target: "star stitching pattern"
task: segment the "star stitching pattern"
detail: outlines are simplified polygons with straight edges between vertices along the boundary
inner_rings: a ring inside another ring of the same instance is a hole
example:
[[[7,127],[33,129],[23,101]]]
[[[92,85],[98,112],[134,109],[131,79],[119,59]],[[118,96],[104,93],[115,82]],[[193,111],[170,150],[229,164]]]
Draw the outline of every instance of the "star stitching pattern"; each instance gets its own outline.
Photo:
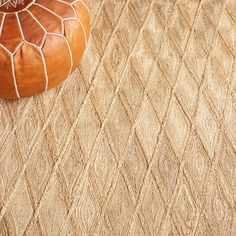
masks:
[[[0,7],[5,6],[7,8],[11,7],[15,7],[16,9],[17,5],[22,4],[24,4],[24,0],[0,0]]]

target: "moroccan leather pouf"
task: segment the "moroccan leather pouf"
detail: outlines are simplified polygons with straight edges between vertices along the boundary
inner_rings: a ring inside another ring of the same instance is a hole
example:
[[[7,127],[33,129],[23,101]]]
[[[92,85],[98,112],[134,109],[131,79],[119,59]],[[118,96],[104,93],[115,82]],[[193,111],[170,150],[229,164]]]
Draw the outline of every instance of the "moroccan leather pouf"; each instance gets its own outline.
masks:
[[[67,78],[77,67],[82,57],[88,39],[90,28],[90,21],[87,0],[0,0],[0,97],[10,99],[20,98],[37,94],[47,90],[55,86]]]

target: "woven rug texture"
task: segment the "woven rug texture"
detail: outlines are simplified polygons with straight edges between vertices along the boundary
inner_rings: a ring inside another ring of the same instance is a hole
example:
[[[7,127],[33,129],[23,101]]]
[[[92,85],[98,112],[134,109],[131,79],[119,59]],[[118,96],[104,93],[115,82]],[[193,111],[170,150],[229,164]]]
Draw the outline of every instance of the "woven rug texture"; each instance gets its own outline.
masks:
[[[88,46],[80,66],[67,81],[45,94],[16,101],[0,101],[0,236],[80,235],[136,236],[141,235],[165,236],[172,235],[236,236],[236,59],[236,0],[90,0],[92,30]]]

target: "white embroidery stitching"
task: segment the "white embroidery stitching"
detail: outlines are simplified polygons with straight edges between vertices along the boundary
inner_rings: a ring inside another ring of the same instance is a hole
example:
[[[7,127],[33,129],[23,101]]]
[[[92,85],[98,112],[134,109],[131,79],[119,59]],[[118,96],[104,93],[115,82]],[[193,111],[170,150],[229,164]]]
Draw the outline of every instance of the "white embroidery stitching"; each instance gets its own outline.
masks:
[[[4,7],[3,6],[7,8],[8,9],[10,7],[14,7],[16,8],[19,4],[23,4],[24,6],[24,0],[0,0],[0,7]]]

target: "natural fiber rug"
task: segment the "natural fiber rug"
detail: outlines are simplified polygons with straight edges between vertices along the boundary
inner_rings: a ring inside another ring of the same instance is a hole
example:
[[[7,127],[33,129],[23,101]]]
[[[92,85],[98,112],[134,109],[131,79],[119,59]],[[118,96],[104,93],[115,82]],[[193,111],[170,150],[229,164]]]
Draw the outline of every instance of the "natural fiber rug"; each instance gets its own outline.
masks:
[[[236,215],[235,211],[236,191],[236,53],[236,4],[234,0],[91,0],[90,4],[92,24],[92,32],[89,44],[80,67],[67,82],[45,94],[14,102],[0,101],[0,235],[123,235],[208,235],[236,235]]]

